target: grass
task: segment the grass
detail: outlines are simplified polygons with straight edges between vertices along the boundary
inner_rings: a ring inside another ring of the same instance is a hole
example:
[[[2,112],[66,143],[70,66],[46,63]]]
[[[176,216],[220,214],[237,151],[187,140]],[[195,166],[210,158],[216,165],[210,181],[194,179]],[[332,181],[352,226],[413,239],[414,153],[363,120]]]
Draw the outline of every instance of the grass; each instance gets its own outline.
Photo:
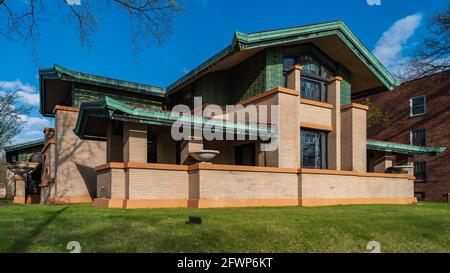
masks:
[[[313,208],[301,207],[202,209],[148,209],[134,210],[112,209],[94,209],[87,205],[15,205],[6,200],[0,201],[0,252],[68,252],[65,247],[69,241],[79,241],[83,252],[366,252],[367,243],[372,240],[381,242],[381,252],[450,252],[450,204],[419,203],[414,205],[380,205],[317,207]],[[202,216],[203,225],[189,225],[185,222],[190,215]]]

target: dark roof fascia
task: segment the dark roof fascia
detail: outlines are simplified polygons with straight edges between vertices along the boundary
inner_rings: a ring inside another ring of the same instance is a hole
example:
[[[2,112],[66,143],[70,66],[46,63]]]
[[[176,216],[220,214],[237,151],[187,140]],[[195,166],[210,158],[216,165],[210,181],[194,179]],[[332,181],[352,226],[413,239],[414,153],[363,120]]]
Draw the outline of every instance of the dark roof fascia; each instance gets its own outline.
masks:
[[[8,146],[4,148],[5,152],[11,152],[19,150],[21,150],[34,147],[37,146],[43,146],[45,142],[46,141],[42,139],[40,140],[36,140],[23,143],[16,144],[14,145]]]

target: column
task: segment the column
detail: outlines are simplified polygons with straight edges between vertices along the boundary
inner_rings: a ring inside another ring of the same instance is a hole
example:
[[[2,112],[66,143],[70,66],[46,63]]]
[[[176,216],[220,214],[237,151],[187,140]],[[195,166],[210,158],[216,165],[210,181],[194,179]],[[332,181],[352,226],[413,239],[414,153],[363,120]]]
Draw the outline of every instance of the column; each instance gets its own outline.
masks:
[[[125,123],[123,125],[123,162],[138,162],[147,163],[147,127],[145,124]]]
[[[328,136],[328,168],[334,170],[341,170],[341,102],[340,104],[341,96],[341,89],[340,89],[342,78],[340,77],[334,77],[329,81],[328,88],[328,102],[333,105],[332,114],[332,125],[333,131],[330,132]]]

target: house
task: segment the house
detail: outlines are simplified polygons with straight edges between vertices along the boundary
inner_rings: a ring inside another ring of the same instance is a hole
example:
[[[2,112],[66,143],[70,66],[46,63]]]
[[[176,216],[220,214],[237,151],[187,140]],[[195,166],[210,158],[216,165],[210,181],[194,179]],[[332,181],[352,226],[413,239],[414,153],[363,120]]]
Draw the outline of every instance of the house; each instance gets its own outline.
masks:
[[[429,149],[426,147],[450,147],[450,98],[449,94],[450,78],[450,71],[446,71],[405,82],[391,92],[383,92],[375,94],[368,94],[364,95],[374,104],[378,106],[385,112],[389,114],[390,119],[389,126],[384,129],[374,127],[368,131],[368,137],[371,138],[419,146],[423,149]],[[449,202],[450,194],[450,151],[443,151],[439,156],[432,157],[421,154],[416,154],[413,161],[415,173],[414,190],[417,199],[430,201]]]
[[[44,146],[44,140],[39,140],[31,141],[6,147],[5,152],[6,166],[11,166],[19,162],[23,162],[26,165],[37,167],[36,162],[32,162],[34,157],[39,157]],[[17,176],[8,168],[6,168],[5,175],[6,175],[5,179],[6,183],[5,188],[5,198],[15,198],[15,202],[22,203],[22,202],[26,203],[26,199],[22,198],[22,197],[26,196],[19,193],[18,198],[16,198],[16,192],[25,192],[25,182],[21,176]],[[30,203],[34,200],[39,200],[40,170],[38,166],[35,173],[29,177],[30,183],[28,192],[31,193],[28,203]],[[21,182],[16,183],[16,179],[20,181]],[[16,190],[16,185],[19,187]]]
[[[92,202],[97,207],[136,208],[171,207],[210,207],[326,205],[343,204],[410,204],[415,202],[412,169],[407,173],[386,173],[386,166],[395,167],[396,162],[383,155],[391,151],[392,144],[377,141],[367,142],[366,125],[367,106],[352,102],[352,97],[362,93],[392,90],[400,84],[393,77],[341,21],[253,33],[236,32],[230,45],[166,88],[112,79],[69,70],[58,65],[40,71],[40,110],[43,115],[55,118],[55,128],[45,130],[47,151],[42,162],[42,170],[46,177],[41,184],[41,202],[59,203]],[[367,172],[367,147],[381,153],[372,172]],[[436,153],[435,149],[418,152],[415,146],[404,145],[395,151]]]

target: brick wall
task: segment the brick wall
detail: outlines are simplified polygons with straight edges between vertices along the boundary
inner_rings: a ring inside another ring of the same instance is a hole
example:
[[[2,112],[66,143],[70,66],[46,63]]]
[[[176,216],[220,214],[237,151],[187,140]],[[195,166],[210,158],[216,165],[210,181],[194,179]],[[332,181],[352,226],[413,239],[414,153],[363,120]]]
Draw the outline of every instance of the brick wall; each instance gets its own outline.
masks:
[[[427,174],[428,178],[426,183],[415,183],[415,192],[425,192],[425,200],[432,201],[444,201],[444,195],[450,192],[450,94],[450,72],[436,74],[436,75],[405,83],[392,91],[380,93],[369,97],[370,101],[389,114],[390,123],[388,129],[373,128],[368,131],[368,138],[410,144],[410,130],[425,128],[427,146],[436,147],[447,147],[447,151],[440,156],[435,157],[421,156],[414,156],[414,162],[427,162]],[[427,95],[427,112],[424,116],[410,117],[410,97]]]

